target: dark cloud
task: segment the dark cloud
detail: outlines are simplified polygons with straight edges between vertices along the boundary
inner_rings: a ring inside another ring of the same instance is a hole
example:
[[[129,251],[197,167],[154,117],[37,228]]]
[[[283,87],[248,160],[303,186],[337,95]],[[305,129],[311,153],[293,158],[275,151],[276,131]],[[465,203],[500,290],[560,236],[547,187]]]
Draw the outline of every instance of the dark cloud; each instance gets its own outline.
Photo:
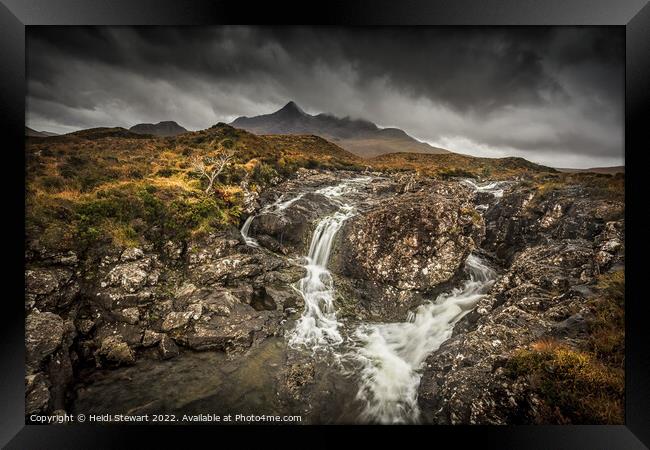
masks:
[[[420,139],[458,151],[489,156],[516,155],[555,166],[579,166],[623,164],[623,34],[619,29],[602,27],[414,28],[323,28],[213,27],[209,28],[127,27],[31,27],[27,34],[28,86],[28,123],[37,129],[64,131],[93,126],[130,126],[137,123],[172,119],[193,130],[243,115],[267,113],[293,99],[309,112],[329,112],[339,115],[365,118],[384,126],[398,126]]]

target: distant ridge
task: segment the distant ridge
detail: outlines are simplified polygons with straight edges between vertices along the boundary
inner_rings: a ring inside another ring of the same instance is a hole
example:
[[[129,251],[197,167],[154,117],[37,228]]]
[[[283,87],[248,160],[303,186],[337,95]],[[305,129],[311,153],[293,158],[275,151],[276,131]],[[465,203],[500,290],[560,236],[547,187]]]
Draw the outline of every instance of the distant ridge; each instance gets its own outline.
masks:
[[[557,171],[564,172],[572,173],[585,172],[589,172],[607,174],[625,173],[625,166],[612,166],[610,167],[597,167],[584,169],[566,168],[556,168]]]
[[[367,158],[389,153],[404,152],[435,154],[449,153],[447,151],[416,140],[401,129],[395,128],[381,128],[369,121],[360,119],[342,118],[326,113],[311,115],[302,110],[295,102],[291,101],[274,113],[249,117],[239,117],[229,124],[256,134],[286,134],[299,135],[308,134],[317,135],[333,142],[348,151],[362,157]]]
[[[59,136],[57,135],[59,134],[50,132],[44,131],[38,131],[33,129],[26,126],[25,127],[25,136],[32,137],[44,137]]]
[[[174,121],[162,121],[156,124],[143,123],[132,126],[129,131],[139,134],[146,134],[164,137],[173,136],[188,132],[189,131]]]

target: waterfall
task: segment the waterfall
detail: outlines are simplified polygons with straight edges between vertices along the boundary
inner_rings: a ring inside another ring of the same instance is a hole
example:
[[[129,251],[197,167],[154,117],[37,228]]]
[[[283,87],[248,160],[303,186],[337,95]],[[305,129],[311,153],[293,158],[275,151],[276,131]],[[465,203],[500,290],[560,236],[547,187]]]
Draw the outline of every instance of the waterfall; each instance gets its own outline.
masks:
[[[241,228],[240,232],[246,244],[247,245],[253,247],[259,247],[258,242],[253,238],[249,237],[249,230],[252,222],[255,217],[254,215],[250,215],[246,220]]]
[[[304,311],[290,337],[289,346],[296,347],[304,345],[315,349],[324,345],[341,343],[343,339],[338,329],[339,326],[334,309],[334,296],[335,292],[331,274],[327,268],[332,245],[336,234],[346,220],[355,215],[355,208],[351,205],[337,199],[348,193],[354,192],[358,183],[369,181],[370,177],[359,177],[335,186],[320,189],[316,192],[336,201],[340,206],[337,212],[320,220],[312,236],[306,265],[307,275],[298,282],[298,289],[303,297],[305,304]]]
[[[350,356],[361,366],[359,390],[357,396],[366,406],[360,417],[365,420],[387,424],[416,422],[419,416],[417,396],[420,379],[419,370],[428,354],[438,349],[441,344],[451,336],[454,325],[475,306],[494,282],[496,274],[475,255],[471,255],[466,259],[465,268],[469,277],[461,286],[439,296],[434,301],[420,306],[413,314],[409,314],[407,322],[382,324],[363,324],[357,328],[354,335],[357,345]]]
[[[261,213],[268,213],[279,214],[304,196],[304,193],[301,193],[289,200],[282,202],[284,195],[282,195],[273,203],[262,208]],[[259,248],[260,246],[256,239],[250,237],[249,234],[250,227],[252,222],[256,216],[251,214],[246,220],[241,228],[240,232],[246,244],[247,245],[252,247]]]

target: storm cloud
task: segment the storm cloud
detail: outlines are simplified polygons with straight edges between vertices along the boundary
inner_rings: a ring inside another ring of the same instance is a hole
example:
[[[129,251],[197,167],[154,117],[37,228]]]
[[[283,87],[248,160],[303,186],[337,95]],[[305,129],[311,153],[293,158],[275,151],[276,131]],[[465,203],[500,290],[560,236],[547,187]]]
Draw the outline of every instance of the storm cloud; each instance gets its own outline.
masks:
[[[325,112],[370,120],[381,126],[396,126],[423,141],[454,151],[487,157],[518,156],[556,167],[591,167],[623,164],[624,39],[621,29],[609,27],[550,27],[326,28],[212,27],[29,27],[27,34],[27,125],[35,129],[62,132],[98,126],[131,126],[137,123],[174,120],[189,129],[202,129],[219,122],[228,122],[242,115],[251,116],[272,112],[292,99],[309,113]]]

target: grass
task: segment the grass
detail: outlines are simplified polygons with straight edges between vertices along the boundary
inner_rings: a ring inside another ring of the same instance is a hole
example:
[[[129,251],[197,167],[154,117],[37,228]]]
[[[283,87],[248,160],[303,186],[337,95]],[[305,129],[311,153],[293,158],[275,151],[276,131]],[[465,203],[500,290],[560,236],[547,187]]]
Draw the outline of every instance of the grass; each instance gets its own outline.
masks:
[[[578,185],[584,188],[586,193],[590,199],[600,199],[624,201],[624,173],[614,175],[595,173],[582,173],[568,173],[540,174],[532,178],[536,192],[531,204],[537,204],[553,195],[554,192],[564,190]]]
[[[289,176],[301,167],[358,170],[364,168],[359,158],[316,136],[257,136],[221,123],[208,129],[168,138],[137,135],[120,128],[98,128],[50,138],[31,138],[27,140],[26,232],[28,240],[36,240],[47,249],[58,251],[74,250],[82,254],[107,246],[122,248],[151,243],[158,247],[168,240],[185,241],[226,226],[238,224],[244,196],[241,181],[248,180],[248,189],[258,191]],[[205,182],[192,170],[191,161],[195,156],[204,157],[216,151],[218,145],[233,149],[236,156],[216,182],[214,193],[204,194]]]
[[[245,179],[248,190],[257,192],[290,176],[301,168],[361,171],[369,167],[386,172],[409,171],[436,178],[473,177],[499,179],[525,177],[544,194],[572,183],[587,183],[593,191],[612,196],[622,196],[623,178],[560,173],[519,158],[487,159],[454,154],[424,154],[394,153],[370,159],[363,159],[320,137],[309,135],[255,135],[224,124],[218,124],[208,129],[165,138],[135,134],[120,128],[99,128],[48,138],[28,138],[26,149],[27,170],[26,175],[26,228],[28,240],[36,240],[50,250],[75,250],[82,253],[97,245],[122,247],[151,242],[156,246],[167,240],[183,241],[238,222],[244,196],[241,184]],[[214,192],[205,196],[206,181],[193,172],[191,160],[214,153],[219,145],[233,150],[235,157],[216,182]]]
[[[538,165],[521,158],[480,158],[451,153],[439,154],[392,153],[383,155],[367,160],[369,165],[376,169],[394,171],[413,170],[423,175],[437,178],[446,179],[458,177],[472,177],[482,179],[510,179],[523,176],[530,176],[541,173],[556,173],[554,169]]]
[[[541,413],[541,421],[547,423],[600,424],[622,424],[624,419],[624,271],[618,271],[600,276],[596,285],[596,295],[586,301],[591,314],[586,318],[589,331],[586,338],[572,345],[554,340],[544,339],[513,352],[506,366],[511,377],[526,377],[544,403]]]
[[[532,386],[539,393],[544,403],[544,422],[569,424],[611,424],[623,422],[623,404],[624,378],[621,372],[604,365],[590,354],[554,341],[539,341],[527,349],[520,350],[509,360],[508,368],[513,376],[527,376]]]

